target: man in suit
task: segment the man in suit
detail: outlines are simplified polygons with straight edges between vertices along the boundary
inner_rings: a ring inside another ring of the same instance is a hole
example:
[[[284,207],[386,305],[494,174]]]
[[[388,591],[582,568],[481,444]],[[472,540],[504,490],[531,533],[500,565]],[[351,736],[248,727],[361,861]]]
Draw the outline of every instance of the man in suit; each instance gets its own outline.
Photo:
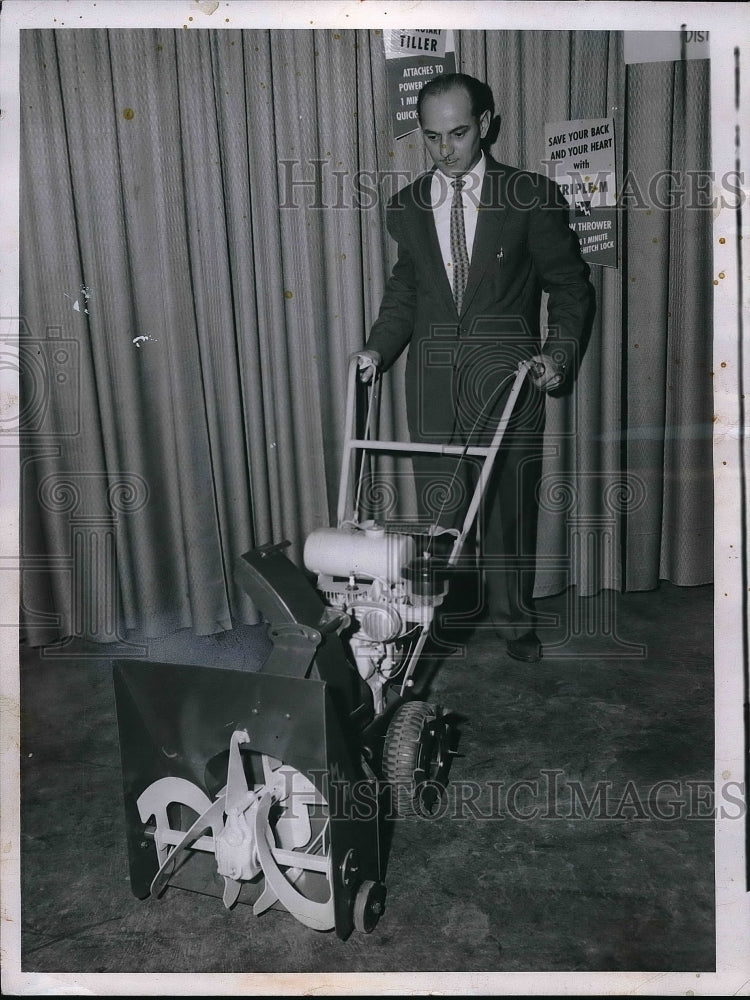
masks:
[[[486,604],[489,616],[512,658],[536,662],[542,653],[534,622],[533,591],[539,478],[541,474],[545,392],[563,393],[572,385],[593,314],[593,293],[560,190],[546,178],[497,163],[483,148],[493,121],[494,100],[489,86],[465,74],[452,74],[432,80],[420,90],[417,109],[423,140],[435,166],[396,194],[387,209],[387,229],[398,245],[398,258],[384,292],[381,308],[360,358],[361,377],[367,381],[376,367],[386,371],[408,344],[405,384],[409,428],[412,441],[487,444],[520,359],[533,363],[499,454],[481,520]],[[420,514],[444,527],[459,524],[471,484],[466,478],[468,463],[447,456],[413,456]],[[540,315],[542,291],[547,291],[547,338],[541,342]]]

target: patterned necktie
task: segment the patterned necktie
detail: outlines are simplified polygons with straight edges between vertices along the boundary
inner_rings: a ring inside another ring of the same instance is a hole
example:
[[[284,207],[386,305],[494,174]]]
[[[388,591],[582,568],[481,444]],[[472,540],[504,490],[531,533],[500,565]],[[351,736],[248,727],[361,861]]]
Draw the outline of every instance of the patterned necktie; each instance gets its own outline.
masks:
[[[466,244],[463,204],[461,191],[464,184],[463,178],[458,178],[451,182],[455,188],[451,206],[450,225],[450,240],[453,274],[453,292],[457,310],[460,316],[465,286],[468,278],[469,260]]]

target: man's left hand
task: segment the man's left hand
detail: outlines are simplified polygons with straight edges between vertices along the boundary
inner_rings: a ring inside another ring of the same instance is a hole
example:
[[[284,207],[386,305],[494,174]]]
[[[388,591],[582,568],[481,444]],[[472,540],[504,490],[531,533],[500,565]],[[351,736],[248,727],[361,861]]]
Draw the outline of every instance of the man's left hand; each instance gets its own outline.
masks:
[[[539,354],[530,359],[531,367],[531,378],[534,385],[541,391],[548,392],[558,388],[563,383],[565,376],[565,364],[556,362],[547,355]]]

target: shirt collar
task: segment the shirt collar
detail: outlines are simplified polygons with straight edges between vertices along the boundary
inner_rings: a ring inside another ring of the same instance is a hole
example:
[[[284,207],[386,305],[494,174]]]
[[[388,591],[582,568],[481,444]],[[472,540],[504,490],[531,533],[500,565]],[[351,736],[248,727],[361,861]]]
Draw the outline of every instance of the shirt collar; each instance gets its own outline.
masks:
[[[476,165],[463,175],[464,184],[462,190],[462,194],[467,194],[472,202],[477,205],[480,201],[482,187],[487,166],[487,160],[483,150]],[[436,167],[432,179],[432,199],[433,205],[442,198],[452,195],[451,179]]]
[[[479,160],[472,170],[463,175],[464,183],[463,191],[470,194],[475,193],[475,200],[479,201],[482,186],[486,170],[487,162],[484,152],[482,151]]]

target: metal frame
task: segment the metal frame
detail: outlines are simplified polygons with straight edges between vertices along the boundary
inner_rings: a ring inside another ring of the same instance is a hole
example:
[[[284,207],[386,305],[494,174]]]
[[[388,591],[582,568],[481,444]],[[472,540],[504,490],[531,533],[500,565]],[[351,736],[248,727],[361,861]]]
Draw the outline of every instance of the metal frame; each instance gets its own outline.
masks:
[[[484,459],[481,472],[464,519],[463,526],[454,544],[448,564],[454,566],[460,556],[466,538],[473,525],[489,481],[493,466],[526,376],[533,367],[533,362],[519,361],[516,375],[503,411],[490,444],[486,446],[470,446],[417,443],[356,437],[356,393],[358,381],[358,354],[350,357],[348,386],[345,417],[346,434],[342,456],[337,511],[337,520],[339,528],[347,521],[359,522],[359,514],[355,508],[356,500],[351,493],[355,458],[358,451],[373,451],[416,454],[430,454],[480,457]],[[368,416],[366,434],[371,421],[369,415],[376,397],[377,385],[382,376],[377,371],[368,386]]]
[[[360,525],[359,496],[354,494],[353,483],[357,456],[360,451],[363,464],[368,452],[451,455],[459,457],[469,456],[483,459],[480,473],[461,528],[456,535],[447,563],[448,567],[456,567],[468,535],[476,519],[491,476],[494,464],[526,377],[535,368],[532,361],[520,361],[507,399],[490,444],[485,446],[418,443],[379,439],[372,436],[372,425],[378,423],[380,373],[376,371],[367,387],[368,398],[364,437],[357,437],[357,390],[360,385],[358,362],[359,354],[350,357],[345,415],[345,436],[342,455],[337,510],[337,525],[340,530],[347,524]],[[397,672],[401,677],[401,697],[412,684],[413,674],[428,637],[434,616],[434,606],[419,606],[409,610],[399,605],[399,609],[409,626],[422,629],[403,666]],[[438,532],[438,524],[427,527],[426,534],[433,535]]]

